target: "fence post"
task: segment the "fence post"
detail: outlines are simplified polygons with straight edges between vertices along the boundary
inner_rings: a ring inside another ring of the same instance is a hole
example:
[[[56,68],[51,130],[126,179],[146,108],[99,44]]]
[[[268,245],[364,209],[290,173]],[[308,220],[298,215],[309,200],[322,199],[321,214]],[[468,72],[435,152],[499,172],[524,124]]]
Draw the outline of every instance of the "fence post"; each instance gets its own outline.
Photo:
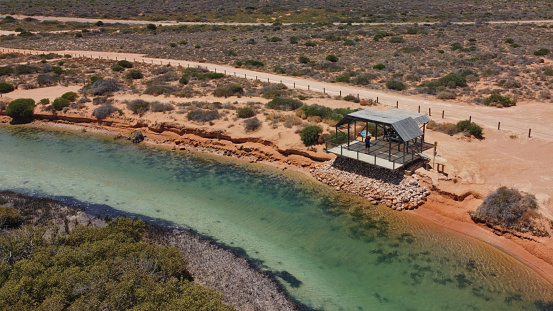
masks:
[[[323,94],[326,94],[325,89],[324,87],[323,90]]]
[[[400,102],[396,101],[396,108],[398,108],[399,103]]]
[[[268,78],[267,77],[268,83],[270,83],[270,79]]]
[[[420,104],[418,107],[418,113],[420,113]]]
[[[528,134],[528,138],[531,138],[531,129],[530,127]]]
[[[469,124],[471,121],[471,116],[469,116]]]
[[[445,110],[442,110],[442,120],[444,118]]]
[[[498,130],[500,130],[500,122],[498,122]]]
[[[429,116],[431,116],[431,108],[429,106]]]
[[[245,77],[246,79],[246,74],[244,75]]]
[[[340,96],[339,94],[340,98],[342,95],[342,91],[340,90],[339,92]]]
[[[310,90],[310,85],[308,85],[308,90]]]
[[[294,90],[296,86],[295,82],[294,81]]]

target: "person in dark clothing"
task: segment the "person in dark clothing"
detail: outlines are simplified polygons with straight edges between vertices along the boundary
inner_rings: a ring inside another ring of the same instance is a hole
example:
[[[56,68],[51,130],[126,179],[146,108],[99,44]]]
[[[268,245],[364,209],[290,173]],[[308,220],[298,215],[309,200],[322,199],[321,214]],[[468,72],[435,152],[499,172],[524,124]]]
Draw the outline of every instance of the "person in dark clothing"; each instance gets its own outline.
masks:
[[[365,152],[368,153],[369,153],[370,147],[370,141],[371,137],[370,134],[367,133],[366,137],[365,138]]]

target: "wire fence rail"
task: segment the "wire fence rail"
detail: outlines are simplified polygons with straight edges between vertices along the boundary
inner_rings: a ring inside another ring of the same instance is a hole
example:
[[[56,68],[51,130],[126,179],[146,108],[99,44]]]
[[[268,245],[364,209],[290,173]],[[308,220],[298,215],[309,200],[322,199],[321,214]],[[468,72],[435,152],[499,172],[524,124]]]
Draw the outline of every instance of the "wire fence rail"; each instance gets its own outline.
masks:
[[[396,99],[395,103],[387,101],[380,101],[378,96],[368,97],[360,96],[369,93],[373,93],[376,91],[359,89],[357,93],[345,91],[337,85],[320,86],[326,83],[315,81],[311,85],[308,80],[302,80],[306,83],[298,83],[296,77],[279,76],[271,73],[259,72],[252,73],[252,71],[239,68],[230,68],[222,65],[210,64],[205,64],[201,62],[194,62],[182,60],[164,60],[153,58],[140,56],[136,57],[125,57],[102,55],[103,52],[96,52],[92,51],[86,54],[76,53],[68,53],[64,55],[73,58],[83,58],[103,60],[126,60],[146,64],[172,66],[187,68],[191,67],[204,69],[211,72],[222,73],[228,76],[260,81],[270,83],[280,83],[289,88],[298,89],[322,93],[329,96],[333,95],[341,98],[342,96],[353,95],[358,103],[362,100],[371,100],[384,106],[392,107],[426,114],[431,117],[437,118],[446,121],[453,120],[457,121],[462,120],[469,120],[476,123],[478,120],[470,115],[466,116],[451,114],[445,109],[437,109],[430,104],[424,105],[420,105],[401,103]],[[525,128],[517,126],[503,120],[497,120],[496,124],[481,123],[480,125],[486,128],[513,132],[514,136],[537,137],[549,140],[553,140],[553,131],[542,126],[537,126],[534,128]],[[39,55],[51,52],[27,50],[2,48],[2,53],[20,53],[32,55]]]

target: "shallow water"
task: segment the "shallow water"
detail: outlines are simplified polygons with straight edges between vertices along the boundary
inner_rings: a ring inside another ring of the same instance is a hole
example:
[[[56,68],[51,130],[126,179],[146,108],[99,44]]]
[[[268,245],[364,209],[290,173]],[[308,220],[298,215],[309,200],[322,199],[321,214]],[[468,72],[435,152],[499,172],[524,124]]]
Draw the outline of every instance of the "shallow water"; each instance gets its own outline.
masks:
[[[506,253],[486,243],[440,227],[408,214],[373,206],[355,197],[338,194],[330,188],[300,177],[261,167],[218,158],[162,150],[101,137],[24,127],[0,126],[0,190],[10,190],[89,203],[97,212],[103,204],[117,210],[171,223],[177,226],[192,228],[227,245],[243,249],[251,259],[263,268],[271,271],[296,300],[315,309],[334,310],[538,310],[546,307],[553,294],[552,286],[534,272]]]

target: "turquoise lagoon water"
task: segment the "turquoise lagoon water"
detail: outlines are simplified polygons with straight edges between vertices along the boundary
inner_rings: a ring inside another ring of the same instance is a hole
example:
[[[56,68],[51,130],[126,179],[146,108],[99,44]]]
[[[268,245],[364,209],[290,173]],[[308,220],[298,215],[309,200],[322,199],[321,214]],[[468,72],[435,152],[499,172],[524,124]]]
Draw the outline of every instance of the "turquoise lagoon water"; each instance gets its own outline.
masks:
[[[323,310],[541,310],[551,306],[552,286],[537,274],[503,251],[479,240],[442,228],[411,215],[373,206],[355,197],[341,194],[304,178],[261,167],[224,159],[158,149],[115,140],[110,138],[25,127],[0,126],[0,189],[79,201],[94,207],[97,213],[104,206],[107,214],[111,209],[191,228],[226,245],[243,249],[251,260],[264,269],[272,271],[278,280],[294,299],[311,308]]]

